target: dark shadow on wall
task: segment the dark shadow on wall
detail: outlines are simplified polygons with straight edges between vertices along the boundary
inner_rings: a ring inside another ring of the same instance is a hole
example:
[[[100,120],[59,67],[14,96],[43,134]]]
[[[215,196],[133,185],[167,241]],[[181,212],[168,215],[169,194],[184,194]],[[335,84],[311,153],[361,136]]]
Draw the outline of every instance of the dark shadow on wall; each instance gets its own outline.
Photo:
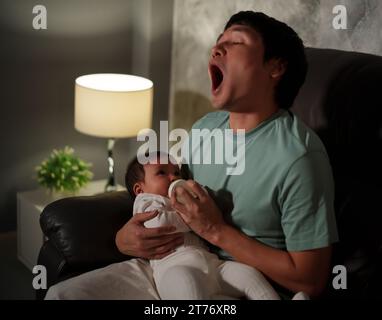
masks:
[[[154,98],[153,121],[153,129],[159,133],[160,123],[161,120],[168,120],[169,116],[169,99],[170,89],[171,67],[172,37],[173,2],[172,0],[167,0],[165,1],[152,1],[152,20],[151,25],[152,31],[150,63],[150,78],[154,83]]]
[[[210,100],[204,96],[198,93],[190,91],[180,90],[175,92],[172,110],[171,109],[170,116],[170,125],[172,129],[177,128],[182,128],[188,130],[190,130],[195,121],[199,119],[209,112],[215,111],[212,107]]]
[[[112,1],[94,0],[89,7],[89,0],[44,1],[48,11],[48,28],[44,30],[34,30],[32,26],[32,9],[35,4],[24,1],[2,0],[0,4],[0,37],[3,41],[0,56],[2,76],[0,80],[1,87],[2,115],[0,119],[1,130],[0,143],[4,154],[0,159],[1,176],[0,185],[0,232],[16,229],[16,192],[31,190],[37,187],[34,169],[54,148],[62,148],[66,145],[73,147],[77,155],[86,161],[93,162],[94,180],[107,178],[106,140],[84,135],[74,129],[74,81],[76,77],[86,74],[107,72],[116,73],[131,73],[133,69],[140,70],[140,64],[149,68],[147,76],[154,81],[155,89],[153,122],[154,128],[159,127],[159,120],[168,120],[168,103],[171,56],[173,0],[154,1],[128,0],[116,0]],[[123,185],[123,177],[127,162],[135,155],[138,145],[134,138],[117,141],[115,152],[117,182]],[[133,53],[147,48],[144,44],[140,46],[139,31],[146,28],[152,28],[148,34],[149,61],[136,59],[132,65]],[[137,33],[138,38],[137,45],[133,40]]]
[[[95,174],[95,179],[101,179],[107,176],[105,141],[81,134],[74,129],[74,79],[83,74],[103,72],[129,73],[131,68],[131,47],[129,41],[132,31],[129,17],[130,5],[127,1],[119,0],[110,4],[95,0],[94,7],[90,8],[85,0],[60,2],[50,1],[46,2],[48,13],[48,30],[33,30],[32,25],[32,9],[35,4],[24,1],[6,1],[0,3],[0,37],[3,41],[0,53],[1,73],[1,87],[2,115],[0,122],[2,133],[0,139],[3,155],[0,160],[1,175],[0,188],[0,232],[16,229],[16,193],[37,188],[34,168],[56,148],[62,148],[66,145],[71,146],[82,159],[93,163],[92,169]],[[92,17],[101,17],[96,22]]]

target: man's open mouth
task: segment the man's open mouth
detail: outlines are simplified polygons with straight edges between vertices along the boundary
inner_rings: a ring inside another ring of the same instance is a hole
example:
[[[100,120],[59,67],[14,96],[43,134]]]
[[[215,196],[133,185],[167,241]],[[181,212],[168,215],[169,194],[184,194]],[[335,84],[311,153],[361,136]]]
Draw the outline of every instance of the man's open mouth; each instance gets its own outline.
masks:
[[[212,92],[216,92],[221,85],[223,81],[224,77],[223,71],[216,65],[210,65],[210,73],[212,85]]]

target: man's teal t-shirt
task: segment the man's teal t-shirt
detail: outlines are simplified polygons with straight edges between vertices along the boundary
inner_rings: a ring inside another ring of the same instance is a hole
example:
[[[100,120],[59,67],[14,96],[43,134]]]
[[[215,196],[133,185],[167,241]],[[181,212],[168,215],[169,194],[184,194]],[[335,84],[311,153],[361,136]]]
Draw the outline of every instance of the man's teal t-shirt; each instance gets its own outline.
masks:
[[[240,175],[227,175],[227,168],[232,168],[232,163],[214,161],[218,154],[224,155],[230,141],[223,133],[223,142],[213,138],[213,129],[229,130],[229,113],[221,111],[208,114],[194,124],[191,134],[203,129],[203,145],[192,144],[193,134],[187,144],[189,154],[187,160],[195,181],[211,189],[216,196],[216,201],[223,212],[227,220],[246,234],[271,247],[291,251],[300,251],[325,247],[338,240],[334,210],[334,188],[331,167],[324,147],[317,135],[290,112],[281,110],[250,131],[245,133],[245,167]],[[198,163],[192,159],[195,152],[211,148],[212,164]],[[223,250],[217,253],[226,258],[231,258]]]

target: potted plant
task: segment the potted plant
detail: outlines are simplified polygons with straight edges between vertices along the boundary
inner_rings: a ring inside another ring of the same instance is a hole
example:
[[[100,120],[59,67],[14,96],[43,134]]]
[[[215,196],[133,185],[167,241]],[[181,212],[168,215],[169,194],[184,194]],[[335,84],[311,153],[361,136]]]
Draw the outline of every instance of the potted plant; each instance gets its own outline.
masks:
[[[45,159],[40,165],[36,167],[38,183],[49,190],[53,196],[58,194],[73,195],[83,187],[87,185],[94,175],[90,170],[92,164],[84,161],[74,155],[74,149],[67,146],[62,150],[53,150],[49,158]]]

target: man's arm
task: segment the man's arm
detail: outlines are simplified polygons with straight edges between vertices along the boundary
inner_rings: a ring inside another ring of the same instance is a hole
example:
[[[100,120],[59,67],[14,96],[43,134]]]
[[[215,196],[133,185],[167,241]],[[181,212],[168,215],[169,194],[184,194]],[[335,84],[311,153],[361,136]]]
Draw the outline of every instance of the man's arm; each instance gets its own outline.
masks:
[[[115,239],[115,243],[119,251],[123,254],[135,257],[150,259],[160,259],[175,251],[175,248],[182,244],[184,238],[182,233],[172,233],[177,229],[173,226],[165,226],[154,228],[148,228],[144,227],[144,222],[153,218],[159,213],[157,212],[147,212],[143,213],[136,213],[117,233]]]
[[[280,250],[267,246],[256,240],[249,237],[230,226],[226,225],[222,225],[209,235],[206,240],[226,251],[236,260],[256,268],[277,283],[294,292],[303,291],[312,297],[318,296],[325,288],[328,279],[331,255],[331,247],[295,252],[291,252]]]
[[[254,267],[279,284],[294,292],[303,291],[312,297],[320,294],[326,285],[329,272],[331,253],[331,247],[295,252],[289,252],[273,248],[265,245],[256,240],[249,237],[233,227],[228,225],[224,220],[221,213],[210,196],[205,194],[201,188],[196,182],[190,181],[189,184],[193,191],[199,196],[197,200],[188,195],[187,191],[178,187],[176,193],[180,192],[182,197],[186,198],[186,205],[178,204],[174,196],[171,198],[172,204],[189,226],[200,236],[212,244],[219,247],[228,253],[238,261]]]

